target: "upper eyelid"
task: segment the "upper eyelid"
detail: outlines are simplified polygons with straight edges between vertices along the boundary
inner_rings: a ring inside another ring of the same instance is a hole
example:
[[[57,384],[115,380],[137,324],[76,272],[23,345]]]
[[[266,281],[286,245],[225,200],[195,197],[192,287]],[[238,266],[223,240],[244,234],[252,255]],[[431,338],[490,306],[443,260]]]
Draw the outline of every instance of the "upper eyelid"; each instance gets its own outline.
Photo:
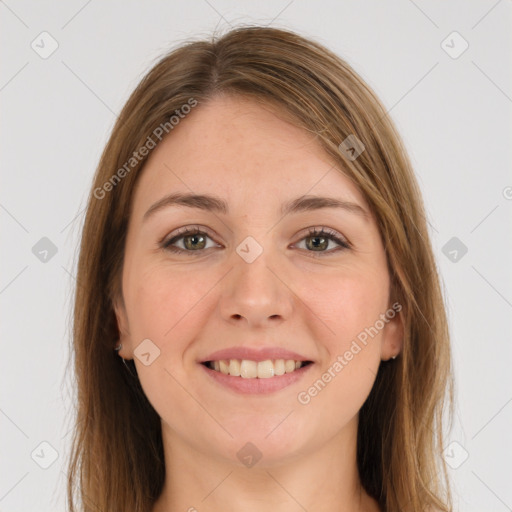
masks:
[[[190,225],[192,226],[187,226],[177,229],[175,233],[171,235],[167,235],[162,239],[161,243],[167,243],[173,240],[182,238],[182,237],[196,233],[203,233],[210,237],[212,240],[216,237],[205,227],[196,225]]]

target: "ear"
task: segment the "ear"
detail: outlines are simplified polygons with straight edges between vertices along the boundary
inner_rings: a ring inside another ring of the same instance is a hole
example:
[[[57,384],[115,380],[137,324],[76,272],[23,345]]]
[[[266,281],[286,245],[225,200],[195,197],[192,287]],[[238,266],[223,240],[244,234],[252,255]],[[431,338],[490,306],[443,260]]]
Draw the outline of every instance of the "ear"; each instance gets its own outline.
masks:
[[[124,302],[122,298],[118,298],[113,301],[113,306],[115,317],[116,317],[119,334],[119,341],[122,345],[119,355],[126,359],[126,355],[128,355],[131,351],[131,339],[129,327],[128,319]]]
[[[400,303],[396,302],[387,310],[386,315],[387,321],[383,329],[381,341],[381,360],[386,361],[397,356],[403,349],[404,329],[402,312],[402,307]]]

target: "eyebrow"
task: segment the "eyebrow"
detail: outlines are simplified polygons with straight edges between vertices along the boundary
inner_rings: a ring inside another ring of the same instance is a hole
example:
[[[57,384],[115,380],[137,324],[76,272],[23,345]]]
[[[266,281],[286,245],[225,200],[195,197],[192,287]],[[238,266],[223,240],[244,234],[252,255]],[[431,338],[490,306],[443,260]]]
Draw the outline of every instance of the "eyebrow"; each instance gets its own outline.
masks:
[[[174,193],[165,196],[152,205],[145,213],[143,219],[145,221],[157,212],[165,208],[173,206],[182,206],[225,214],[229,213],[229,208],[227,202],[219,197],[206,194],[178,193]],[[281,214],[284,216],[290,214],[327,208],[337,208],[346,210],[347,212],[359,215],[369,221],[369,214],[363,207],[356,203],[351,202],[331,197],[311,196],[305,195],[284,203],[281,209]]]

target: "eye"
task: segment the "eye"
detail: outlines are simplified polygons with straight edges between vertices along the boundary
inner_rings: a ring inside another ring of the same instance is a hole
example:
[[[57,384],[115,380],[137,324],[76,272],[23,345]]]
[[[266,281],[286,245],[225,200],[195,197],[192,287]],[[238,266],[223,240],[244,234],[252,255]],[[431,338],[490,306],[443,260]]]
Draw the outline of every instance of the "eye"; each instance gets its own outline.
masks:
[[[307,236],[301,239],[300,243],[305,242],[306,250],[309,252],[325,254],[329,254],[343,250],[350,249],[350,244],[335,231],[328,228],[323,227],[318,230],[315,228],[310,228]],[[325,250],[329,247],[329,242],[333,242],[339,246],[329,250]]]
[[[207,247],[207,239],[212,240],[208,234],[197,227],[192,228],[188,227],[179,230],[177,234],[167,241],[163,241],[160,245],[164,249],[174,253],[197,252],[199,253],[203,250],[218,246],[217,244]],[[182,242],[182,247],[178,247],[174,244]]]
[[[166,241],[162,241],[159,245],[166,250],[175,253],[195,253],[199,254],[204,250],[220,246],[214,242],[213,245],[207,246],[207,239],[212,240],[208,233],[196,226],[182,228],[172,237]],[[309,228],[306,237],[302,238],[299,243],[305,242],[305,248],[298,247],[310,253],[321,253],[311,255],[314,256],[328,254],[351,248],[349,242],[342,238],[336,231],[323,227],[319,229],[315,228]],[[331,241],[339,246],[327,250]],[[183,245],[180,247],[176,246],[179,243]]]

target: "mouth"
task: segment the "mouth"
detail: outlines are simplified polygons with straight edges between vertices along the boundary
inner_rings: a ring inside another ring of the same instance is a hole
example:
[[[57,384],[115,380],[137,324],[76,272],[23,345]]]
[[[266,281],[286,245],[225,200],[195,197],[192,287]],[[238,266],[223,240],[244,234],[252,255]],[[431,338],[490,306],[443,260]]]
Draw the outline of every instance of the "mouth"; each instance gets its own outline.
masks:
[[[245,395],[260,396],[270,395],[293,385],[297,385],[314,365],[313,361],[307,361],[279,359],[274,360],[270,359],[259,361],[244,359],[221,359],[200,362],[199,366],[204,369],[207,378],[219,389],[227,390],[232,393]]]
[[[197,361],[204,370],[206,377],[219,389],[223,389],[240,394],[264,395],[273,393],[298,383],[314,365],[315,361],[296,352],[277,346],[262,346],[258,347],[242,346],[234,346],[216,351]]]
[[[293,373],[304,367],[312,364],[312,361],[305,361],[290,359],[270,359],[259,361],[244,359],[222,359],[201,362],[201,364],[213,371],[229,376],[236,377],[240,377],[244,379],[265,379],[274,378]]]

